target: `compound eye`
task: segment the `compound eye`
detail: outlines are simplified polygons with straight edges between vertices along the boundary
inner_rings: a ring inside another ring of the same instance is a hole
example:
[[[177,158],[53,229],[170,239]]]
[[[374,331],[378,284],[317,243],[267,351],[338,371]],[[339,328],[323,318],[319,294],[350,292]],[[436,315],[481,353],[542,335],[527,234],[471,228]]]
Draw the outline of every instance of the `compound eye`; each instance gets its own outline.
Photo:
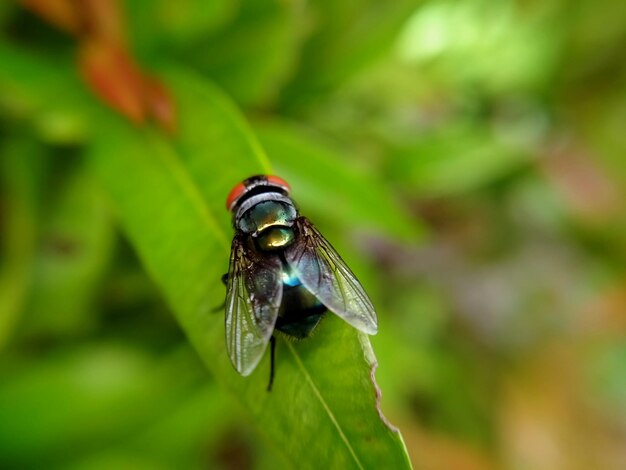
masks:
[[[267,177],[267,181],[272,184],[281,187],[287,191],[287,193],[290,193],[291,191],[290,185],[283,179],[277,176],[273,175],[268,175]]]
[[[236,202],[239,198],[246,190],[246,185],[242,182],[236,185],[230,192],[227,198],[226,203],[226,209],[230,211]]]

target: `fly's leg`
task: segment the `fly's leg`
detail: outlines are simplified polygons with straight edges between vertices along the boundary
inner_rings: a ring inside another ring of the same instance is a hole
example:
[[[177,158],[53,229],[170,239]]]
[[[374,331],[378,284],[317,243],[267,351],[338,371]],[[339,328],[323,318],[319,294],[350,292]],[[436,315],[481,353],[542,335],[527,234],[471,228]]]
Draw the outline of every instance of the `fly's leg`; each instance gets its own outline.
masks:
[[[274,378],[275,354],[276,338],[272,335],[270,338],[270,376],[269,383],[267,388],[267,392],[270,392],[272,388]]]
[[[223,303],[216,307],[211,310],[212,313],[217,313],[224,310],[225,306],[225,300]],[[227,285],[229,276],[226,272],[221,278],[221,282],[226,286]]]

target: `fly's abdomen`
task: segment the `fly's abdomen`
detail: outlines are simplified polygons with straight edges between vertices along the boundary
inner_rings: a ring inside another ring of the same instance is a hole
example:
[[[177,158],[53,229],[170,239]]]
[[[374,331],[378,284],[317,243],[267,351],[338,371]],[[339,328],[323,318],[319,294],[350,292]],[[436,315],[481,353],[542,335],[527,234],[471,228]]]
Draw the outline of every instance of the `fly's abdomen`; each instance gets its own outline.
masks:
[[[287,278],[283,285],[283,296],[275,328],[280,331],[290,336],[300,339],[308,337],[318,324],[326,311],[326,307],[295,278]]]

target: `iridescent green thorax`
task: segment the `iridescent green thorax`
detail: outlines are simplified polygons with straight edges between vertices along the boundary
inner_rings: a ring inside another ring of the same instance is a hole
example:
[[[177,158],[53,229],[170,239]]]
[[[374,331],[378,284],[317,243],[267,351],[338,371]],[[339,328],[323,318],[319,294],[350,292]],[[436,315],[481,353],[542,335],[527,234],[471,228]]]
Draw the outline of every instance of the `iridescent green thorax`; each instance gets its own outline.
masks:
[[[285,248],[295,241],[295,235],[293,229],[289,227],[279,226],[270,226],[261,232],[256,239],[257,247],[263,251],[271,251]]]
[[[248,234],[258,235],[265,230],[272,227],[291,227],[296,219],[297,215],[295,207],[287,202],[272,200],[267,200],[258,203],[245,212],[237,221],[237,228]],[[282,236],[277,233],[275,236],[280,238]]]

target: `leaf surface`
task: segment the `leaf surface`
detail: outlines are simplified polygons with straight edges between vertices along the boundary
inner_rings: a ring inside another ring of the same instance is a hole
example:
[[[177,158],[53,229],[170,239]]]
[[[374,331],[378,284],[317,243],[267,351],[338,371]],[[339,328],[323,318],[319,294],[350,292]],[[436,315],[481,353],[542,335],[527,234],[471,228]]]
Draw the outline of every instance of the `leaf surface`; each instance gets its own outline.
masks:
[[[368,339],[332,315],[324,321],[314,338],[297,344],[278,340],[276,378],[272,393],[265,392],[269,371],[268,354],[249,378],[240,377],[234,370],[225,352],[223,314],[212,312],[224,302],[224,288],[219,279],[226,270],[230,238],[229,215],[224,208],[224,197],[236,182],[253,174],[269,172],[268,158],[233,106],[215,89],[198,77],[172,70],[166,75],[179,107],[179,135],[170,141],[152,131],[134,129],[120,121],[113,121],[98,137],[92,157],[95,170],[109,193],[127,233],[148,270],[159,286],[204,362],[216,379],[236,396],[260,431],[294,467],[366,468],[385,465],[394,468],[406,468],[409,464],[400,434],[385,425],[378,414],[376,390],[370,378],[374,359]]]

